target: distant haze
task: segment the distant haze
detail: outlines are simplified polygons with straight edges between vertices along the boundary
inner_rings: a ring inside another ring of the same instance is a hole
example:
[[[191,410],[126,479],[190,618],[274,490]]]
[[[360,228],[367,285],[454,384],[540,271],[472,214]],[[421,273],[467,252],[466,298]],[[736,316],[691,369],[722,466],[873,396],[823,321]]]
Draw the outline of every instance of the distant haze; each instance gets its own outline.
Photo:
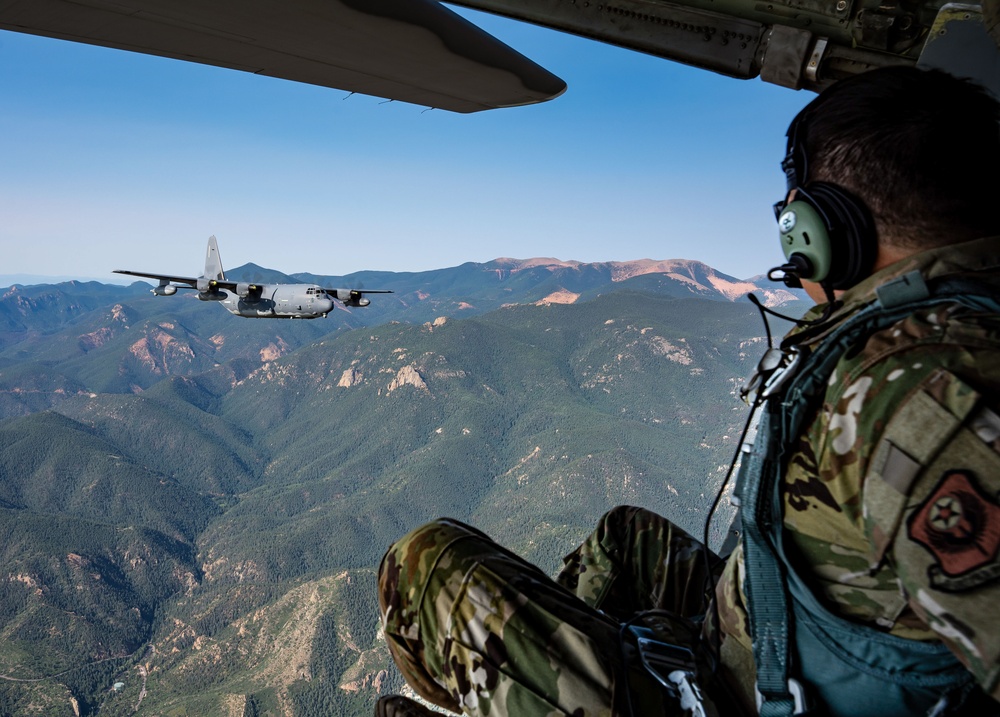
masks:
[[[0,274],[0,286],[53,284],[70,281],[97,281],[101,283],[125,286],[144,279],[136,277],[113,274],[101,277],[87,277],[76,275],[54,276],[35,274]],[[650,273],[671,273],[671,267],[690,264],[703,264],[692,260],[678,259],[662,260],[638,259],[630,261],[610,262],[588,262],[595,264],[612,265],[616,267],[615,280]],[[589,263],[572,260],[567,261],[551,258],[542,258],[516,259],[502,256],[487,263],[510,264],[515,270],[541,266],[552,266],[571,267]],[[185,276],[196,276],[200,274],[200,270],[191,269]],[[755,278],[750,276],[740,276],[736,278],[749,280]],[[226,271],[237,271],[242,267],[237,267]]]
[[[11,286],[15,284],[24,285],[35,285],[60,283],[70,281],[96,281],[107,284],[114,284],[127,286],[135,281],[135,277],[101,277],[61,276],[51,276],[27,274],[0,274],[0,287]]]

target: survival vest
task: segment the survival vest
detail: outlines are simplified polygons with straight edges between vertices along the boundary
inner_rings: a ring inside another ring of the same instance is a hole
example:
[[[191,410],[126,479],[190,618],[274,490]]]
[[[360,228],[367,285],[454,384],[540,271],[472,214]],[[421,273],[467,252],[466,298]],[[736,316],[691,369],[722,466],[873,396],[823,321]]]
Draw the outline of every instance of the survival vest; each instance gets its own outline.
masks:
[[[980,310],[1000,312],[997,288],[949,280],[926,282],[917,271],[876,288],[876,299],[847,319],[812,349],[791,347],[787,369],[770,377],[770,396],[765,402],[753,447],[743,457],[735,491],[741,503],[745,565],[745,585],[757,678],[758,706],[761,717],[774,717],[804,713],[834,717],[907,717],[911,715],[951,715],[973,700],[996,708],[994,701],[982,695],[972,676],[944,644],[900,638],[844,619],[827,610],[814,595],[785,550],[781,494],[783,468],[838,363],[846,351],[921,308],[943,303],[956,303]]]

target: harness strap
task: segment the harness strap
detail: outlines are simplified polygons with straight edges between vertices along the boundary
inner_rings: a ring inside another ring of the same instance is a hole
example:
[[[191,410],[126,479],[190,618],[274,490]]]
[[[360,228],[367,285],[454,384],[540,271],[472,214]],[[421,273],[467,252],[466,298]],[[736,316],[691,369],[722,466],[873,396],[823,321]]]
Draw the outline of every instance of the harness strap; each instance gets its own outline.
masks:
[[[912,272],[878,287],[874,301],[847,319],[799,361],[783,392],[767,401],[753,448],[743,459],[735,489],[740,501],[744,534],[745,584],[756,674],[760,717],[785,717],[805,711],[800,685],[790,675],[792,654],[789,645],[792,630],[787,571],[795,571],[781,556],[782,527],[781,482],[786,450],[799,434],[812,398],[824,391],[828,378],[845,352],[859,340],[895,323],[921,308],[944,302],[956,302],[972,308],[996,312],[1000,307],[995,288],[962,281],[941,281],[932,293],[919,272]]]
[[[783,587],[785,578],[781,567],[767,543],[766,537],[771,511],[765,508],[771,503],[766,493],[762,494],[763,480],[746,481],[739,496],[745,508],[742,512],[744,535],[745,586],[753,641],[753,650],[757,673],[758,706],[761,717],[782,717],[794,714],[795,701],[788,684],[789,664],[789,611],[787,591]],[[753,450],[744,459],[741,475],[767,475],[768,471],[768,455],[774,441],[775,431],[771,430],[769,411],[762,418]]]

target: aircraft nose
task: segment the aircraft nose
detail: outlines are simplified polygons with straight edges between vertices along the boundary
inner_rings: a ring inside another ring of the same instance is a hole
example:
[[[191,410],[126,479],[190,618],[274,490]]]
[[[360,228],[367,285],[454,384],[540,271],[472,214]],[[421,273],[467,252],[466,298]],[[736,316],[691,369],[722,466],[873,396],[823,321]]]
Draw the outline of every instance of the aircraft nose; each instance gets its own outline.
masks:
[[[332,300],[328,299],[325,299],[316,301],[316,307],[320,313],[326,314],[333,310],[334,304]]]

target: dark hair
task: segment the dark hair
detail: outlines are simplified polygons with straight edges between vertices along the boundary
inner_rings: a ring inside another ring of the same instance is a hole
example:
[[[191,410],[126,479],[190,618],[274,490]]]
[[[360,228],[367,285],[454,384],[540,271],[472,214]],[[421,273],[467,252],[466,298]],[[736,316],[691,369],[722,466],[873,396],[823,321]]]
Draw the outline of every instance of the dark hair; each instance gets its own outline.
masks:
[[[841,186],[865,201],[877,224],[880,240],[908,248],[929,248],[1000,233],[1000,104],[979,86],[941,71],[895,66],[873,70],[837,83],[806,106],[808,129],[805,140],[810,180],[824,180]]]

